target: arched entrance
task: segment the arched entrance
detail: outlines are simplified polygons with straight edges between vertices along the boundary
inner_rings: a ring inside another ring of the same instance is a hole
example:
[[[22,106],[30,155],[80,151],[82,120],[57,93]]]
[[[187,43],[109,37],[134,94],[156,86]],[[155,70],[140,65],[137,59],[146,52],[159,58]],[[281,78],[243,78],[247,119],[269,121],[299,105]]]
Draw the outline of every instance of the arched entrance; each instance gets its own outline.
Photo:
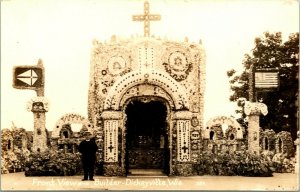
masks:
[[[163,72],[157,71],[134,71],[123,76],[120,80],[116,81],[108,93],[104,103],[101,115],[103,122],[103,136],[104,140],[103,153],[103,174],[109,176],[124,176],[128,174],[131,168],[136,169],[142,169],[142,173],[145,173],[146,169],[150,169],[155,168],[154,173],[150,172],[151,175],[161,175],[163,172],[168,175],[183,174],[183,167],[191,167],[191,150],[190,133],[191,129],[190,122],[193,115],[189,108],[189,103],[186,93],[181,85]],[[164,127],[152,129],[149,122],[161,121],[158,119],[145,121],[139,121],[138,115],[144,114],[148,111],[148,107],[156,109],[147,115],[153,117],[159,111],[164,114],[160,124],[166,123]],[[149,142],[143,143],[151,137],[159,137],[159,144],[153,145]],[[137,143],[140,139],[140,145],[144,145],[148,144],[148,150],[146,146],[138,146],[126,142],[133,140]],[[142,109],[137,112],[130,105],[139,105]],[[197,156],[199,152],[194,152],[193,158]],[[139,122],[130,124],[131,120]],[[143,127],[143,131],[138,128],[133,127]],[[154,103],[149,107],[147,103]],[[162,137],[158,134],[162,132]],[[164,142],[161,147],[160,149],[160,144]],[[141,148],[140,153],[138,148]],[[134,159],[129,159],[134,156]]]
[[[144,174],[150,173],[157,174],[169,174],[169,154],[170,152],[168,148],[168,125],[167,121],[168,117],[168,108],[166,104],[162,99],[150,97],[137,97],[130,100],[125,109],[126,118],[125,122],[126,132],[125,140],[126,146],[125,158],[126,172],[128,174],[138,174],[142,172]]]

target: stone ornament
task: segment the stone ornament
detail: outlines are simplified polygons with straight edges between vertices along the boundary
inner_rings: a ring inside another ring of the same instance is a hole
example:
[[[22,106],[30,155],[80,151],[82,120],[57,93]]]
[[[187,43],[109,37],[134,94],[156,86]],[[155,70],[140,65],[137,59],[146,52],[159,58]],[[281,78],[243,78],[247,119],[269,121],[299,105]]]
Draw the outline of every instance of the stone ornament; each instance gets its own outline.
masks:
[[[31,99],[27,102],[27,110],[30,112],[48,112],[49,110],[49,102],[47,98],[43,97],[35,97]]]
[[[166,72],[168,72],[172,78],[173,77],[175,80],[180,81],[185,80],[191,71],[192,69],[192,65],[191,60],[189,55],[184,49],[175,47],[176,48],[170,48],[167,50],[166,57],[163,64],[165,68]]]
[[[206,129],[204,129],[203,133],[204,135],[202,136],[206,139],[209,139],[211,130],[216,129],[216,127],[219,127],[219,133],[220,131],[223,133],[223,134],[221,134],[226,136],[226,138],[230,137],[230,133],[234,135],[234,139],[243,139],[243,135],[245,131],[235,119],[231,117],[223,116],[218,116],[210,119],[206,124]],[[224,134],[223,132],[222,127],[222,125],[226,124],[228,127]]]
[[[93,133],[93,128],[92,124],[88,121],[88,119],[81,115],[76,113],[68,113],[63,116],[57,121],[52,133],[52,137],[54,138],[58,138],[60,132],[63,127],[63,125],[68,124],[77,123],[81,124],[85,127],[87,128],[90,133]]]
[[[245,130],[234,118],[225,116],[219,116],[212,118],[207,122],[206,127],[202,132],[202,138],[204,139],[203,146],[203,150],[205,151],[209,151],[213,153],[217,153],[222,151],[232,153],[236,151],[240,151],[243,146],[245,145],[245,137],[244,139]]]
[[[240,127],[239,123],[233,118],[232,117],[222,116],[218,116],[211,118],[206,124],[207,127],[212,127],[214,125],[219,124],[223,125],[221,124],[227,124],[228,126],[232,126],[237,128]]]
[[[108,62],[108,70],[111,75],[116,76],[114,75],[119,75],[126,67],[126,63],[125,59],[121,56],[113,56],[115,57],[111,57]]]
[[[263,114],[264,116],[268,114],[268,110],[266,105],[263,103],[256,102],[256,103],[249,102],[245,102],[244,111],[246,115],[258,115]]]

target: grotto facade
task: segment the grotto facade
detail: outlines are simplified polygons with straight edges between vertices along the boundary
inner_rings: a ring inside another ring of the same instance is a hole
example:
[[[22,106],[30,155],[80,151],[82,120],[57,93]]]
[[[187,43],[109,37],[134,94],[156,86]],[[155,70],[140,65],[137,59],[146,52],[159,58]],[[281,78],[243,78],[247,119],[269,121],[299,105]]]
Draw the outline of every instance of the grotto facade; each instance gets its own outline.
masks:
[[[204,125],[203,121],[205,80],[205,53],[201,44],[163,40],[152,37],[137,37],[126,40],[119,39],[113,36],[110,42],[102,43],[94,40],[92,53],[88,104],[89,120],[95,129],[99,130],[100,146],[104,164],[103,165],[104,175],[124,175],[129,174],[131,169],[162,169],[164,173],[173,175],[175,170],[180,174],[184,170],[191,169],[193,163],[197,162],[199,155],[201,130]]]
[[[206,74],[205,53],[202,43],[190,43],[187,39],[180,41],[163,40],[149,35],[149,20],[159,20],[160,15],[148,15],[149,3],[145,2],[145,15],[132,17],[136,20],[144,20],[144,36],[138,36],[125,39],[112,36],[110,41],[100,42],[94,40],[92,49],[90,65],[90,75],[88,95],[88,118],[74,112],[66,114],[59,118],[52,131],[48,132],[45,126],[45,114],[48,110],[48,101],[43,97],[37,97],[28,102],[27,109],[34,114],[34,132],[28,135],[24,129],[1,130],[2,143],[1,168],[1,173],[6,173],[25,170],[25,176],[56,175],[73,175],[82,172],[80,162],[80,155],[77,148],[79,144],[85,137],[86,132],[91,132],[95,137],[98,148],[95,170],[97,175],[114,176],[124,176],[132,174],[134,170],[159,170],[160,174],[182,176],[207,174],[214,175],[242,175],[239,170],[228,171],[228,167],[237,167],[241,168],[242,158],[252,161],[249,155],[254,153],[255,167],[258,161],[256,157],[263,157],[259,163],[266,168],[265,160],[272,161],[291,172],[294,160],[286,160],[294,155],[293,144],[290,133],[283,131],[277,134],[271,130],[260,130],[259,125],[259,115],[267,115],[267,108],[264,104],[247,102],[243,110],[248,117],[248,127],[243,127],[232,117],[221,116],[213,118],[204,124],[204,99]],[[81,130],[76,132],[72,128],[71,124],[82,124]],[[299,139],[294,143],[299,147]],[[278,168],[276,172],[285,172]],[[249,151],[248,155],[244,154]]]

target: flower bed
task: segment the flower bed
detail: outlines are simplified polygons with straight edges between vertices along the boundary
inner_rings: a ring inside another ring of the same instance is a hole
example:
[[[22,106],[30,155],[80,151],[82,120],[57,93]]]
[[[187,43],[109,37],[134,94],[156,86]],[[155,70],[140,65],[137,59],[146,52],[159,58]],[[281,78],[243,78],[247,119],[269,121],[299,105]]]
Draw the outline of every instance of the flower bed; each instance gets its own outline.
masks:
[[[214,175],[233,176],[237,175],[244,176],[272,176],[272,171],[270,167],[270,161],[266,161],[262,158],[245,152],[241,153],[242,152],[236,152],[232,154],[228,153],[211,154],[213,153],[205,153],[201,154],[200,162],[194,166],[194,173],[198,175]]]
[[[77,153],[63,153],[62,151],[56,152],[50,151],[52,152],[48,151],[44,153],[37,153],[31,154],[28,161],[26,161],[25,166],[25,175],[28,176],[67,176],[74,175],[80,170],[81,166],[80,155]]]
[[[250,176],[263,177],[272,176],[272,172],[285,173],[293,173],[295,170],[295,158],[287,158],[287,156],[282,154],[274,154],[273,152],[265,153],[261,154],[260,156],[251,154],[245,151],[246,152],[222,153],[215,154],[208,152],[204,152],[200,155],[199,162],[193,166],[194,175],[212,175],[235,176]]]

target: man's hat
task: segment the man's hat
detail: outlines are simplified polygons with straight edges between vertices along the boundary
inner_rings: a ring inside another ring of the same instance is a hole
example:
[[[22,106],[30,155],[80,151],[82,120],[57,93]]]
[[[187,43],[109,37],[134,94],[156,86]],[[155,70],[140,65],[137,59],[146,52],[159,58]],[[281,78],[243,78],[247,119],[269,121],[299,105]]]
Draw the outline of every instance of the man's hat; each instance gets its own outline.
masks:
[[[84,136],[92,136],[92,133],[88,131],[86,131],[85,133],[84,131]]]
[[[87,129],[84,125],[80,131],[80,135],[85,136],[90,136],[93,134],[87,130],[89,129]]]

